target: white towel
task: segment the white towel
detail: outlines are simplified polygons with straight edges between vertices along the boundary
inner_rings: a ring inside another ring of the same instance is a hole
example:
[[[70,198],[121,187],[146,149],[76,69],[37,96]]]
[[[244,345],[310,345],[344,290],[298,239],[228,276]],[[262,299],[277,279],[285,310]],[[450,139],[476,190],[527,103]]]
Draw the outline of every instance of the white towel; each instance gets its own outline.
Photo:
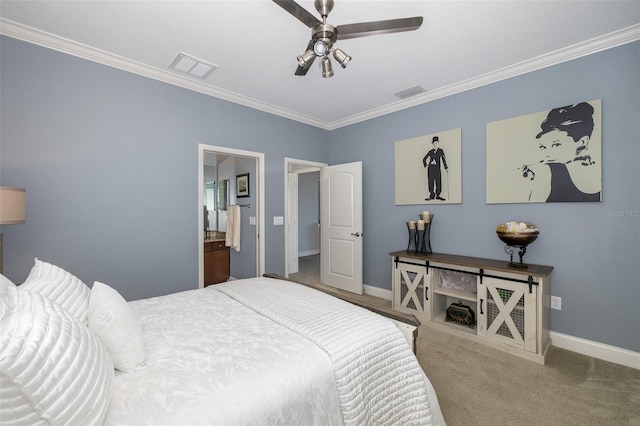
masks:
[[[240,242],[241,222],[240,205],[229,205],[227,212],[227,227],[226,232],[225,245],[234,249],[239,252],[240,250]]]

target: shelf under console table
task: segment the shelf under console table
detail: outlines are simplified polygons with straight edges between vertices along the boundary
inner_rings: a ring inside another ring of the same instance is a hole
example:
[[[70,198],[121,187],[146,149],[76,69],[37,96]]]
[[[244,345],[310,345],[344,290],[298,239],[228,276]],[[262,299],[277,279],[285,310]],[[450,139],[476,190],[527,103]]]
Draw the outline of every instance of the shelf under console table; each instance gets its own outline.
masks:
[[[550,279],[553,266],[530,265],[525,269],[511,267],[507,261],[502,261],[440,253],[416,254],[398,251],[390,253],[392,258],[393,298],[392,307],[397,311],[415,315],[426,326],[437,328],[542,364],[551,345],[549,334]],[[470,326],[447,320],[447,309],[454,303],[459,302],[471,308],[475,315],[475,326]]]

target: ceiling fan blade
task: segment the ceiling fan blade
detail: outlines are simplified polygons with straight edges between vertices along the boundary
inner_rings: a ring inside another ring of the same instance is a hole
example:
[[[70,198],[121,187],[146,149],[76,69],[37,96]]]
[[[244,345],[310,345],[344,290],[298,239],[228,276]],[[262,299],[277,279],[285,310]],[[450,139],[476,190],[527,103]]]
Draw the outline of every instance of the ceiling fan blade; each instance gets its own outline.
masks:
[[[412,17],[410,18],[406,18],[358,23],[341,25],[336,28],[337,35],[337,39],[341,40],[361,37],[373,35],[409,31],[419,29],[423,21],[423,17]]]
[[[273,1],[310,28],[312,28],[315,26],[323,23],[305,9],[292,0],[273,0]]]

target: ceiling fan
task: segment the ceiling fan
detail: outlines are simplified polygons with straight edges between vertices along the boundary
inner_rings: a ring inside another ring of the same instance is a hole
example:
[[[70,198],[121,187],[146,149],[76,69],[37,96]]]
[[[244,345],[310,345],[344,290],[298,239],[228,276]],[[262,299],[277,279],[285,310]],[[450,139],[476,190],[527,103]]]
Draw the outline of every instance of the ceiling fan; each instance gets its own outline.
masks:
[[[337,26],[332,26],[326,22],[328,16],[334,5],[334,0],[314,0],[314,6],[322,18],[322,22],[294,1],[290,0],[272,0],[277,4],[310,28],[312,35],[305,52],[297,57],[298,65],[294,75],[305,76],[316,57],[321,57],[322,76],[328,78],[334,76],[329,55],[333,53],[334,58],[344,69],[348,65],[352,58],[339,48],[334,48],[333,44],[338,40],[363,37],[372,35],[417,30],[423,22],[423,17],[416,17],[357,23]]]

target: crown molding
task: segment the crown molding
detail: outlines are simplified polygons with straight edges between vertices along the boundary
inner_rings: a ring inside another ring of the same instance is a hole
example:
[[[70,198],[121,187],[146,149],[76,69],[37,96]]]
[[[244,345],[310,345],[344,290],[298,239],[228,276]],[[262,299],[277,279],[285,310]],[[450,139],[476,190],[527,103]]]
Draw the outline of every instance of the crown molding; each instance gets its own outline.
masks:
[[[323,121],[234,93],[204,84],[159,68],[153,67],[80,43],[2,18],[0,18],[0,34],[122,70],[136,74],[241,105],[326,130],[333,130],[361,122],[490,84],[585,56],[635,41],[640,40],[640,24],[635,25],[561,49],[448,86],[413,97],[332,122]]]
[[[328,130],[332,130],[361,122],[412,107],[466,91],[477,88],[548,67],[636,41],[640,39],[640,23],[632,26],[561,49],[500,69],[460,82],[418,95],[412,98],[367,111],[361,114],[354,115],[345,119],[330,123]]]
[[[166,83],[262,111],[320,128],[327,129],[327,123],[316,119],[265,103],[228,91],[218,88],[178,75],[166,70],[154,67],[99,49],[6,19],[0,17],[0,34],[23,41],[115,68]]]

